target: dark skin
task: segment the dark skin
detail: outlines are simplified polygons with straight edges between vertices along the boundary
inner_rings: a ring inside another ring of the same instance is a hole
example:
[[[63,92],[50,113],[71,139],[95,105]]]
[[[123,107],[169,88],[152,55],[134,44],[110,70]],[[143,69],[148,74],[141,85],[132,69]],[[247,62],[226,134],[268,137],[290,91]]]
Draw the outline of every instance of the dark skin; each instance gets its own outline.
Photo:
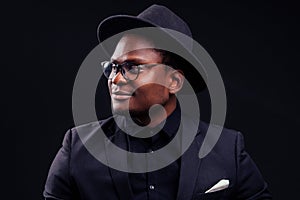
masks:
[[[112,109],[114,113],[121,114],[128,109],[127,105],[129,102],[129,111],[134,121],[141,125],[146,125],[153,127],[161,122],[175,110],[176,106],[176,98],[175,94],[182,88],[184,77],[181,71],[173,69],[164,65],[159,65],[154,67],[142,69],[137,79],[133,81],[126,81],[119,71],[112,79],[107,80],[112,102]],[[117,45],[114,53],[111,59],[114,63],[133,62],[137,64],[162,63],[162,57],[160,53],[154,50],[154,45],[147,39],[141,36],[130,34],[123,36]],[[148,114],[150,107],[156,104],[163,106],[153,110],[155,111],[151,119]]]

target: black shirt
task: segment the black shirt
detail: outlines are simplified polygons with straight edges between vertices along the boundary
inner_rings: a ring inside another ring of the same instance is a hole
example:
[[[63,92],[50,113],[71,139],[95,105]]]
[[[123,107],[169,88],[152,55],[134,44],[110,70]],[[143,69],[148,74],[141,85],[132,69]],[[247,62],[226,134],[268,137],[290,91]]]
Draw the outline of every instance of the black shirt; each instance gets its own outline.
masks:
[[[134,198],[134,200],[150,200],[165,199],[167,200],[176,199],[178,187],[180,170],[180,159],[177,159],[176,161],[165,167],[156,171],[145,173],[129,173],[129,179]],[[123,132],[123,134],[126,134],[127,143],[127,147],[129,151],[134,152],[143,153],[155,151],[162,148],[170,142],[176,134],[178,130],[180,123],[180,109],[178,106],[173,112],[167,119],[162,129],[152,137],[142,138],[134,137]],[[147,131],[156,131],[154,130],[148,129]]]

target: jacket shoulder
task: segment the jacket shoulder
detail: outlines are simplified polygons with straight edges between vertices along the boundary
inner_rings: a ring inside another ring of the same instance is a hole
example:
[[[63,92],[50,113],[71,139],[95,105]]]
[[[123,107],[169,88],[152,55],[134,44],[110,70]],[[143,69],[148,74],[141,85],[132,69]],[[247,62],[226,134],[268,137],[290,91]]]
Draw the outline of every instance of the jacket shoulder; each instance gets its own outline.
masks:
[[[242,133],[240,131],[223,127],[223,126],[213,124],[209,124],[205,122],[201,121],[199,124],[198,133],[199,134],[203,135],[203,137],[208,136],[208,128],[209,130],[209,134],[211,134],[211,136],[216,138],[217,136],[217,143],[236,143],[236,141],[238,137],[242,137]]]

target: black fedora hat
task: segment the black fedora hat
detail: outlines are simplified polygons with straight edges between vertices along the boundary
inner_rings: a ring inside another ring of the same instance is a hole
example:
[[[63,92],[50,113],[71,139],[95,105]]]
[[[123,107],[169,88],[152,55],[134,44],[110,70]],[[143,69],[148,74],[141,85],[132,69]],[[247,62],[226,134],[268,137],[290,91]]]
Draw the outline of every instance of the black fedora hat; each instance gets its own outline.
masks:
[[[193,56],[192,50],[193,44],[192,34],[190,29],[186,22],[165,6],[157,5],[154,4],[146,9],[137,16],[127,15],[117,15],[111,16],[103,20],[99,25],[97,31],[97,36],[100,43],[112,36],[125,31],[137,28],[148,27],[155,27],[173,30],[184,34],[189,37],[180,37],[173,34],[167,31],[166,33],[170,39],[171,37],[173,42],[177,43],[179,48],[183,49],[189,54]],[[189,62],[185,60],[185,64],[178,67],[183,71],[186,78],[189,82],[195,91],[195,92],[199,92],[206,88],[206,85],[202,77],[199,73]]]

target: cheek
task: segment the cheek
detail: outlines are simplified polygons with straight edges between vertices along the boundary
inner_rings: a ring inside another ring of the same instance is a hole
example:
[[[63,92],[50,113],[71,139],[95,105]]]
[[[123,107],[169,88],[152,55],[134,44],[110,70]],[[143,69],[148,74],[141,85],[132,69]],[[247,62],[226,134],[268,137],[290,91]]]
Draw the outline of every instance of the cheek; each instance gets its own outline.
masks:
[[[149,90],[148,93],[153,93],[160,92],[163,90],[167,90],[167,87],[169,87],[168,77],[165,75],[165,71],[162,69],[158,70],[157,71],[148,73],[147,75],[143,74],[142,75],[138,81],[135,81],[133,86],[138,90],[140,88],[146,88],[142,90]]]
[[[139,82],[138,84],[141,85],[154,84],[162,86],[168,87],[168,83],[167,78],[164,73],[165,73],[164,71],[160,71],[156,73],[149,73],[146,78],[145,76],[144,79]]]
[[[168,94],[168,89],[161,85],[157,84],[150,84],[142,86],[136,90],[136,97],[142,102],[151,106],[151,105],[156,104],[160,104],[164,102],[168,98],[169,92]]]

